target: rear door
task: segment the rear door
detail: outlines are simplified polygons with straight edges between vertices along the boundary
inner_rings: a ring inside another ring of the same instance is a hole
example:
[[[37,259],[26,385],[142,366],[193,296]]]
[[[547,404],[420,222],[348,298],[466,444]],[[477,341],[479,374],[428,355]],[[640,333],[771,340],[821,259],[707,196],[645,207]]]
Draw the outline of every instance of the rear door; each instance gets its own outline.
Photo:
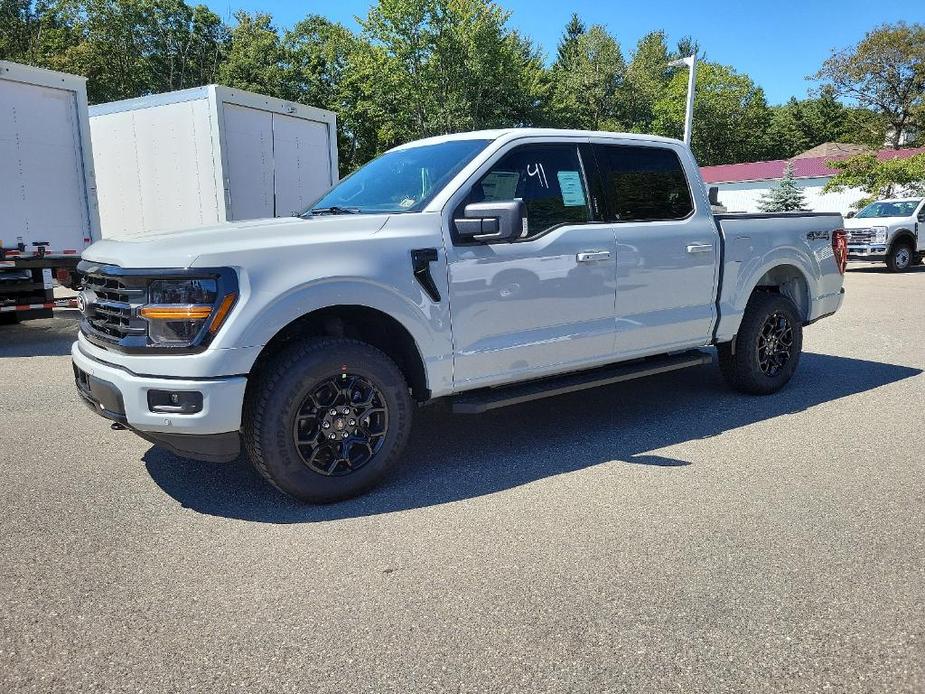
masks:
[[[225,141],[227,172],[226,183],[230,198],[229,220],[240,220],[275,217],[275,196],[273,134],[273,114],[267,111],[226,103],[224,107]]]
[[[601,176],[605,202],[605,218],[613,224],[616,246],[616,353],[621,357],[640,356],[700,345],[708,343],[715,315],[715,294],[720,250],[718,231],[707,209],[698,209],[678,153],[672,146],[653,143],[614,144],[598,141],[593,144]]]
[[[294,117],[283,114],[273,114],[273,147],[275,167],[275,215],[284,216],[302,211],[331,187],[332,175],[332,165],[328,141],[328,124]]]
[[[29,252],[33,252],[32,242],[47,242],[47,251],[59,253],[65,250],[76,250],[84,248],[84,238],[91,238],[90,224],[78,122],[76,94],[72,91],[9,80],[0,79],[0,211],[3,215],[0,237],[3,246],[13,247],[21,237]]]
[[[301,211],[330,188],[333,178],[327,124],[249,107],[225,103],[225,131],[228,173],[227,184],[230,196],[230,219],[236,220],[288,216]]]

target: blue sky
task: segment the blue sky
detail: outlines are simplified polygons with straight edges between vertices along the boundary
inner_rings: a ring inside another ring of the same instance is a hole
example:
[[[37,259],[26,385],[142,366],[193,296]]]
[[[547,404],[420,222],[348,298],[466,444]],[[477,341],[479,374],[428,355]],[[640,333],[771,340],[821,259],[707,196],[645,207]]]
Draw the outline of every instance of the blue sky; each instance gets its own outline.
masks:
[[[534,39],[550,57],[554,53],[559,36],[572,11],[577,12],[587,24],[602,23],[619,39],[625,55],[631,51],[640,37],[652,29],[665,29],[672,44],[687,33],[699,40],[709,59],[730,65],[748,74],[765,90],[770,104],[782,103],[792,96],[803,97],[813,85],[803,78],[815,71],[833,48],[851,45],[877,24],[901,20],[925,23],[925,2],[913,0],[817,0],[761,2],[708,2],[693,0],[689,2],[604,0],[575,0],[564,2],[502,0],[498,3],[511,12],[511,25]],[[334,2],[279,0],[203,0],[224,18],[237,8],[270,12],[282,29],[308,14],[317,13],[356,29],[355,16],[365,16],[371,3],[367,0],[338,0]]]

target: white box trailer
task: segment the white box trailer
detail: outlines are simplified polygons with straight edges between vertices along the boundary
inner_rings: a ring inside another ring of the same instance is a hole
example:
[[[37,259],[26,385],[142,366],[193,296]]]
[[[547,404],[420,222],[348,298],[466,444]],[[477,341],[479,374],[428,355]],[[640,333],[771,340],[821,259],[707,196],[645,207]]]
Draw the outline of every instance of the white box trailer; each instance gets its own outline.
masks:
[[[53,305],[52,278],[55,274],[63,284],[70,284],[82,249],[100,237],[86,91],[86,78],[8,62],[0,61],[0,319],[22,319],[49,316]]]
[[[215,84],[202,87],[93,106],[89,114],[94,147],[102,232],[105,237],[178,228],[192,228],[228,221],[290,215],[305,208],[338,180],[335,113]]]

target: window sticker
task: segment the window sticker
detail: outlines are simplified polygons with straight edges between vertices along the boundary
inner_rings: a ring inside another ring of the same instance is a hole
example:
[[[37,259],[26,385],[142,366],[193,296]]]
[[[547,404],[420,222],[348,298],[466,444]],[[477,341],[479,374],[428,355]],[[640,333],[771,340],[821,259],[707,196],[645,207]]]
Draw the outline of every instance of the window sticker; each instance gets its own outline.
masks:
[[[586,202],[584,192],[582,187],[580,175],[578,171],[568,171],[562,170],[557,173],[564,206],[585,206]]]
[[[517,186],[521,175],[515,171],[491,171],[483,180],[481,184],[484,201],[512,200],[515,195]]]

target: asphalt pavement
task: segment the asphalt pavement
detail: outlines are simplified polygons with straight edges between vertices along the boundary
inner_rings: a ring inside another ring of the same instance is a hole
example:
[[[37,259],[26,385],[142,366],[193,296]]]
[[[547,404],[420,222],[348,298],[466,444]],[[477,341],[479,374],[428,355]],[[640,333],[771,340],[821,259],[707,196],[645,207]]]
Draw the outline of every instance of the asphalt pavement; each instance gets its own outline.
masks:
[[[806,329],[802,361],[790,387],[772,397],[748,397],[728,391],[713,365],[472,416],[452,415],[440,405],[419,410],[406,463],[387,485],[357,500],[324,507],[299,506],[264,484],[246,463],[208,464],[182,460],[124,431],[115,431],[77,401],[68,354],[76,329],[73,313],[0,329],[0,688],[12,692],[172,691],[375,692],[925,692],[925,268],[897,276],[863,265],[848,269],[846,302],[841,313]]]

